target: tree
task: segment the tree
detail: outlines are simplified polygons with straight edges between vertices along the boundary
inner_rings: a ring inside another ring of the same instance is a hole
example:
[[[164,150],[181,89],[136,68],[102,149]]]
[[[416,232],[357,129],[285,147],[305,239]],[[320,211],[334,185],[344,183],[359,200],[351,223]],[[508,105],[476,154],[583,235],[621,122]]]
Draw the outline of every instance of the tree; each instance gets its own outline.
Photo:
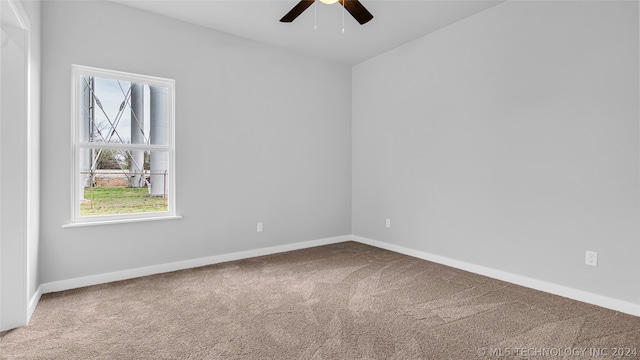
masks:
[[[99,153],[98,157],[98,151],[96,151],[97,161],[95,168],[97,170],[116,170],[127,169],[128,167],[127,157],[122,154],[120,150],[106,149],[102,149]]]

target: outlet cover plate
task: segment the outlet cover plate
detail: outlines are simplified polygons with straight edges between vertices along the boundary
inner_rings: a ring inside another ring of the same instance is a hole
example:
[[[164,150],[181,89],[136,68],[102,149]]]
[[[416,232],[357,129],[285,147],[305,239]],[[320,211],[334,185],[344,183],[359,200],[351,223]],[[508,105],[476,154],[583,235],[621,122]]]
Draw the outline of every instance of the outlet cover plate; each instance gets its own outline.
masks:
[[[597,254],[598,256],[597,252],[588,250],[586,251],[585,260],[585,264],[588,265],[596,267],[598,266],[597,263],[598,263]]]

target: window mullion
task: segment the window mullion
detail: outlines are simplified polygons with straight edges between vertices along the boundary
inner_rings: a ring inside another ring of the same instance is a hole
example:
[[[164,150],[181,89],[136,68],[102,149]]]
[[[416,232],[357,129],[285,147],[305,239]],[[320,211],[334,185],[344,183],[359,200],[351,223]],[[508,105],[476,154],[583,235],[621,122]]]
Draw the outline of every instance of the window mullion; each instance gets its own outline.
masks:
[[[170,150],[169,146],[165,145],[134,144],[122,143],[112,143],[90,142],[79,142],[77,147],[85,149],[87,148],[96,149],[106,149],[129,150],[135,150],[158,151],[167,152]]]

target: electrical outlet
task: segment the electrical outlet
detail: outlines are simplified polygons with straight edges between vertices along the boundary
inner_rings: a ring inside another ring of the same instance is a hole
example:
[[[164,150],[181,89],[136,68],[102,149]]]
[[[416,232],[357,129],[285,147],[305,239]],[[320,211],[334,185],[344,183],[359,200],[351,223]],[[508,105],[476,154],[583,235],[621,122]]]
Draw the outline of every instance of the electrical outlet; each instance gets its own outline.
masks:
[[[257,232],[263,232],[263,224],[262,222],[258,222],[257,225]]]
[[[585,264],[588,265],[592,266],[597,267],[597,263],[598,261],[597,256],[597,252],[587,250],[586,253],[585,260]]]
[[[387,228],[390,228],[391,226],[391,221],[388,217],[386,220],[385,226],[386,225]]]

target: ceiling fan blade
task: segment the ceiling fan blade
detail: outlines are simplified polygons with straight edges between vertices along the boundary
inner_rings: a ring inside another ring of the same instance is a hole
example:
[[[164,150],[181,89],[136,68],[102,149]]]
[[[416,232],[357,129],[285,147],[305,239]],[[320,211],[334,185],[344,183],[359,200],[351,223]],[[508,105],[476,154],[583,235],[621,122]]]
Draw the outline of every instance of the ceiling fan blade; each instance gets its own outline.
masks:
[[[298,4],[293,7],[281,20],[280,18],[280,22],[291,22],[295,19],[310,6],[314,3],[315,0],[301,0]]]
[[[357,0],[338,0],[352,16],[362,25],[366,23],[372,19],[373,15]]]

